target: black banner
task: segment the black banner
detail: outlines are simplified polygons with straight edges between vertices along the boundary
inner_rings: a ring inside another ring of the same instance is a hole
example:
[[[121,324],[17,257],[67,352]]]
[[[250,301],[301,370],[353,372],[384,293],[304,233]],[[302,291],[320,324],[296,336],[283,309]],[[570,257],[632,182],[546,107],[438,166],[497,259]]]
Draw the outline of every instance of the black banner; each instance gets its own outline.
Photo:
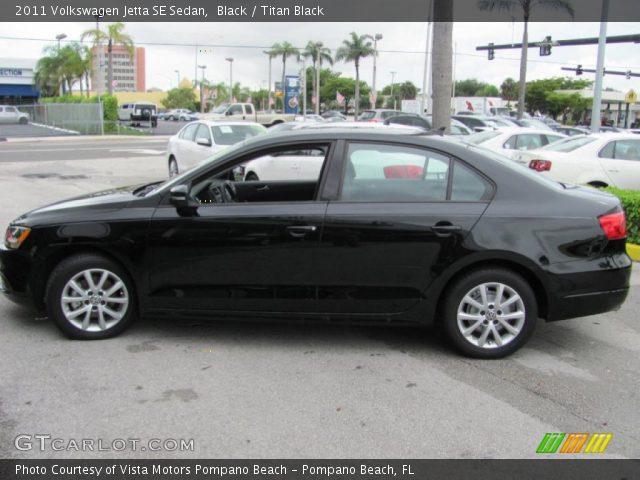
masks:
[[[97,14],[103,21],[156,22],[425,22],[429,18],[430,0],[202,0],[3,0],[0,4],[0,22],[41,22],[94,21]],[[533,2],[530,21],[535,22],[600,21],[603,0],[567,0],[573,13]],[[523,13],[517,1],[509,8],[485,9],[479,0],[454,0],[453,21],[462,22],[503,22],[522,21]],[[637,0],[609,0],[608,21],[640,22],[640,8]]]
[[[129,480],[222,479],[237,480],[298,480],[302,479],[315,480],[339,479],[346,480],[425,480],[429,479],[470,480],[615,480],[640,478],[640,460],[606,460],[596,459],[578,460],[567,454],[566,459],[512,460],[297,460],[0,460],[0,479],[5,480],[82,480],[96,479]]]

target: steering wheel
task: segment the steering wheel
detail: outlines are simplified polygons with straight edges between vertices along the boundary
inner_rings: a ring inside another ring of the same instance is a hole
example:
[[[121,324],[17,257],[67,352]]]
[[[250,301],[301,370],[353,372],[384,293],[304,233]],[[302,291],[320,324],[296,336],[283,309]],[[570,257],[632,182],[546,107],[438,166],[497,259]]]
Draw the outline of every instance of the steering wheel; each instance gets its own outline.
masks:
[[[225,203],[234,202],[236,201],[237,195],[236,189],[234,184],[235,183],[229,180],[226,180],[222,187],[224,198]]]

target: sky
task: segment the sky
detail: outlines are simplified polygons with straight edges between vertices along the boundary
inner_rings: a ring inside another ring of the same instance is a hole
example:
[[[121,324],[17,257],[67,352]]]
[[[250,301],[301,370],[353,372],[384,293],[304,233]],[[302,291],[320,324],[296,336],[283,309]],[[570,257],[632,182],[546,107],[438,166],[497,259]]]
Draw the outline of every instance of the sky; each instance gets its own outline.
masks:
[[[181,78],[193,79],[197,64],[206,65],[205,78],[213,82],[229,82],[229,64],[224,58],[233,57],[233,80],[251,88],[266,88],[268,81],[268,57],[262,52],[276,42],[288,41],[301,48],[310,40],[319,41],[335,51],[352,30],[360,34],[383,34],[383,39],[378,42],[377,76],[376,85],[378,89],[391,83],[393,71],[396,83],[410,80],[421,89],[424,66],[427,23],[133,23],[126,23],[126,30],[137,45],[146,47],[147,88],[169,89],[177,86],[179,70]],[[475,52],[475,47],[481,45],[520,42],[523,28],[522,22],[504,23],[454,23],[455,75],[456,80],[474,78],[499,86],[506,77],[517,79],[519,75],[519,50],[498,50],[493,61],[487,61],[486,52]],[[82,32],[96,24],[94,23],[0,23],[0,57],[38,58],[44,47],[54,43],[56,34],[65,33],[69,40],[77,40]],[[528,80],[574,74],[561,71],[561,66],[572,67],[582,63],[583,68],[595,68],[597,45],[574,47],[554,47],[550,57],[539,57],[537,49],[529,49]],[[599,24],[570,22],[530,23],[529,41],[539,41],[550,35],[554,40],[599,36]],[[640,44],[613,44],[607,46],[605,64],[608,69],[640,73]],[[625,92],[632,88],[640,92],[640,78],[627,79],[623,76],[605,76],[604,86]],[[607,35],[640,34],[640,23],[609,23]],[[361,61],[361,78],[371,85],[374,60],[368,58]],[[355,78],[354,63],[337,63],[333,69]],[[273,59],[272,83],[282,77],[282,61]],[[297,73],[302,67],[291,58],[287,62],[287,74]],[[197,54],[195,44],[212,46]],[[585,74],[582,78],[594,79],[593,74]],[[14,40],[7,37],[16,37],[25,40]]]

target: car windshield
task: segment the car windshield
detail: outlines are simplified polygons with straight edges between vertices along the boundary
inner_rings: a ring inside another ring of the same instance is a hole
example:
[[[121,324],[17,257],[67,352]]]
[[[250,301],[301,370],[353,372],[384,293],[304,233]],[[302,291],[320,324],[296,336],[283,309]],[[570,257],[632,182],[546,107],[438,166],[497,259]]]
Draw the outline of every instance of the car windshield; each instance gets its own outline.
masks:
[[[502,134],[498,131],[483,131],[471,135],[464,141],[466,141],[475,145],[479,145]]]
[[[359,116],[360,120],[367,120],[371,119],[375,117],[375,111],[365,111]]]
[[[217,125],[211,126],[211,131],[214,139],[214,143],[218,145],[232,145],[239,142],[267,132],[266,128],[260,125],[246,125],[238,124],[236,125]]]
[[[566,153],[571,152],[583,146],[593,142],[596,140],[595,138],[586,136],[575,136],[555,142],[543,148],[544,150],[549,151],[562,152]]]
[[[225,112],[229,106],[229,104],[223,104],[219,106],[212,110],[212,113],[220,114]]]

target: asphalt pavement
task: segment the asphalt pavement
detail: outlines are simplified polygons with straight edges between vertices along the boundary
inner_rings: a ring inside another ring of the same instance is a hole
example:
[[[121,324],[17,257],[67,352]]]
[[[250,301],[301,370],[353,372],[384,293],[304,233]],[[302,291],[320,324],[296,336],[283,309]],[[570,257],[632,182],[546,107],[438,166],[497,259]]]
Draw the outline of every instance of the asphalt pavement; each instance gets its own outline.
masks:
[[[88,342],[66,340],[52,323],[0,298],[0,359],[0,458],[207,458],[531,458],[546,432],[612,432],[605,458],[640,457],[640,322],[640,271],[635,271],[629,299],[618,312],[549,324],[540,322],[529,344],[511,357],[495,361],[468,360],[451,351],[438,331],[397,328],[219,322],[178,322],[155,318],[140,320],[118,338]],[[5,224],[28,209],[78,194],[167,176],[163,155],[143,152],[162,148],[134,139],[99,145],[41,143],[0,145],[1,181],[0,223]],[[62,439],[101,439],[108,444],[118,438],[194,439],[194,450],[183,452],[121,451],[17,451],[13,441],[19,435],[43,434]]]

